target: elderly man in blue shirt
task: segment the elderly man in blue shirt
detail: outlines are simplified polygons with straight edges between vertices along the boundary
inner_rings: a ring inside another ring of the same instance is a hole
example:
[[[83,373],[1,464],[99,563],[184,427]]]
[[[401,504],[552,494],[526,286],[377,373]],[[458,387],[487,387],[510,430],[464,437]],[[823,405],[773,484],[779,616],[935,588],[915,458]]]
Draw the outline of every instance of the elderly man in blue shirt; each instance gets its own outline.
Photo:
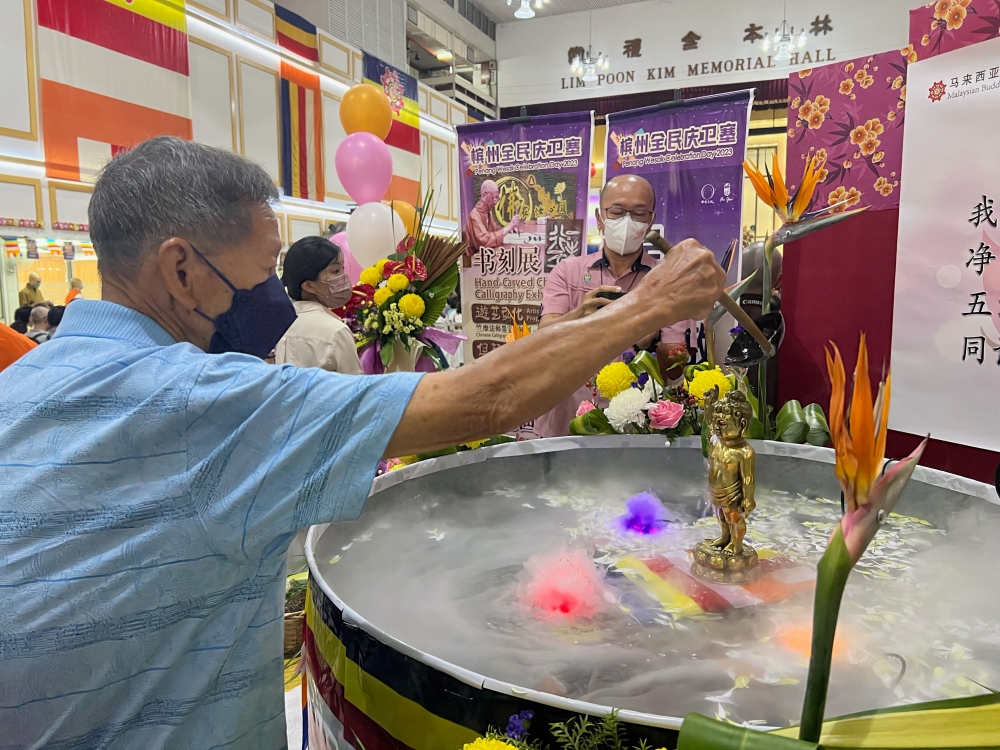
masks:
[[[68,307],[57,334],[0,374],[0,747],[156,748],[284,748],[282,635],[285,552],[296,531],[312,524],[358,517],[380,458],[427,451],[506,430],[548,410],[634,341],[679,320],[704,317],[723,288],[724,273],[693,239],[680,244],[629,296],[584,319],[553,326],[497,350],[465,368],[426,375],[348,376],[263,362],[296,315],[274,271],[282,242],[271,206],[279,195],[264,169],[229,152],[162,136],[115,157],[96,182],[89,209],[90,230],[103,280],[103,301],[80,300]]]

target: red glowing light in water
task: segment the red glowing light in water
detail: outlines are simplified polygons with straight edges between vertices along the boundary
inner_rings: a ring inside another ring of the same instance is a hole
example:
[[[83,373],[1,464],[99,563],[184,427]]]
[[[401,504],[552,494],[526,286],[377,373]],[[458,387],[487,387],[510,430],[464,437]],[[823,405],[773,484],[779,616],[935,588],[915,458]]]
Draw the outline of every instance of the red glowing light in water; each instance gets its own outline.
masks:
[[[533,555],[524,564],[526,574],[519,586],[518,593],[520,602],[534,611],[535,615],[542,618],[559,617],[592,617],[606,607],[606,590],[602,574],[584,550],[563,547],[552,552]]]

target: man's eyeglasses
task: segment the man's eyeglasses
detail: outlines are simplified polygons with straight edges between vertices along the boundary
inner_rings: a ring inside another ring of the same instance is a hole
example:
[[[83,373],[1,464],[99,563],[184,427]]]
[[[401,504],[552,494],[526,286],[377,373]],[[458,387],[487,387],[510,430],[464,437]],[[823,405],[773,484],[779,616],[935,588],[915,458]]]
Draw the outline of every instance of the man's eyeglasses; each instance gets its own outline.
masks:
[[[603,209],[607,217],[613,219],[619,219],[629,215],[635,220],[640,223],[648,222],[654,213],[645,209],[636,209],[629,211],[617,205],[613,206]]]

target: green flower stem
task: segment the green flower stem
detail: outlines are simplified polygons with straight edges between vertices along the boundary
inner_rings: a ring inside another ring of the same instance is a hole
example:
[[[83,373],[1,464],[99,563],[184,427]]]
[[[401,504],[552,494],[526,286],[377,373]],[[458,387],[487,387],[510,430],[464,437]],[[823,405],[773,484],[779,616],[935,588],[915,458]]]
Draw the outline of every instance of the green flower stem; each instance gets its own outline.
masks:
[[[773,234],[765,240],[764,249],[764,258],[765,262],[762,265],[762,315],[767,314],[771,311],[771,292],[772,286],[771,263],[775,247]]]
[[[764,437],[769,440],[774,439],[774,431],[770,417],[767,393],[767,359],[758,365],[758,399],[760,406],[760,412],[759,416],[764,427]],[[762,265],[762,315],[768,314],[771,309],[771,289],[772,285],[771,262],[775,246],[773,233],[764,242],[764,261]]]
[[[834,641],[840,605],[852,565],[843,535],[842,527],[838,524],[837,528],[818,564],[814,608],[811,654],[799,736],[800,741],[819,742],[823,721],[828,690]]]
[[[764,438],[768,440],[774,440],[774,430],[772,426],[767,398],[767,359],[758,364],[758,399],[760,414],[760,418],[763,424],[764,432]]]

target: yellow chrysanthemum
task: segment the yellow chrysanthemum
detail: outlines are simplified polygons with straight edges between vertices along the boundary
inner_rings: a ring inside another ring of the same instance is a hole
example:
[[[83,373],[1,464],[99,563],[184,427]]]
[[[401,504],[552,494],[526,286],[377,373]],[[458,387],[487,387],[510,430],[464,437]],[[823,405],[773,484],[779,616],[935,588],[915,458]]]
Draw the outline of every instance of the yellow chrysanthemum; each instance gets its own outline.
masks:
[[[382,278],[382,272],[375,266],[364,269],[361,273],[359,279],[361,283],[370,285],[371,286],[377,286]]]
[[[503,741],[496,739],[489,739],[480,737],[471,743],[467,743],[463,746],[463,750],[509,750],[515,746]]]
[[[384,267],[389,261],[389,259],[382,259],[376,262],[374,267],[377,271],[379,275],[379,278],[382,278],[384,274]]]
[[[614,362],[604,367],[597,376],[596,385],[600,394],[607,399],[613,398],[630,387],[632,382],[636,381],[636,376],[624,362]]]
[[[722,372],[719,368],[716,368],[708,370],[698,371],[688,385],[688,390],[691,395],[695,397],[700,405],[704,406],[704,395],[710,390],[717,385],[719,389],[719,396],[722,397],[732,386],[731,382]]]
[[[396,292],[403,290],[408,286],[409,281],[405,275],[400,273],[394,273],[387,279],[387,286],[391,291]]]
[[[414,318],[420,318],[425,311],[425,302],[419,295],[410,293],[405,295],[398,301],[399,310],[409,317]]]
[[[381,307],[393,296],[393,292],[388,287],[381,287],[374,292],[374,300],[377,306]]]

